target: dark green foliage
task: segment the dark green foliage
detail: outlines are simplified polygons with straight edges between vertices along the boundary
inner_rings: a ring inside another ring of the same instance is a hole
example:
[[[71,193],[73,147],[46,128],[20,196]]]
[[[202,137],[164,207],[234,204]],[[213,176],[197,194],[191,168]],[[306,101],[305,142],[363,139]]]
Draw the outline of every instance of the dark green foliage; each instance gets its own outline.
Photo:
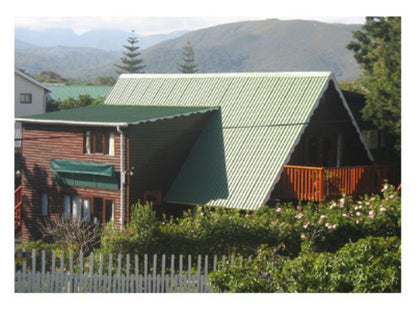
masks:
[[[67,80],[63,78],[58,74],[56,72],[50,71],[42,71],[40,74],[35,76],[35,79],[43,83],[66,83],[67,81]]]
[[[218,271],[209,273],[209,281],[215,291],[224,292],[329,292],[401,292],[401,256],[400,239],[396,237],[373,237],[369,236],[354,243],[348,243],[334,253],[304,251],[296,258],[290,259],[277,255],[272,249],[263,247],[259,249],[255,258],[250,261],[237,259],[234,263],[226,262],[221,262]]]
[[[110,76],[99,76],[95,81],[95,85],[106,85],[110,86],[115,85],[116,81],[116,79],[114,77]]]
[[[317,252],[334,252],[348,242],[353,242],[368,236],[400,236],[401,199],[390,185],[383,187],[383,195],[366,196],[361,201],[354,201],[349,197],[344,197],[339,200],[325,203],[320,206],[313,204],[300,205],[295,208],[290,204],[275,208],[265,208],[252,212],[218,208],[214,209],[198,208],[193,212],[188,212],[181,218],[158,221],[152,208],[146,205],[135,205],[132,210],[132,220],[122,233],[108,226],[101,244],[104,250],[111,253],[128,252],[134,254],[154,253],[163,254],[201,254],[218,255],[236,253],[246,256],[254,255],[259,245],[266,244],[276,249],[279,254],[293,258],[297,256],[302,249]]]
[[[182,73],[194,73],[198,71],[198,66],[195,62],[194,55],[194,51],[192,47],[188,41],[186,45],[182,48],[183,56],[183,62],[182,64],[178,64],[178,70]]]
[[[119,74],[126,73],[143,73],[145,66],[142,59],[140,58],[141,52],[138,52],[139,48],[137,45],[138,41],[137,37],[132,36],[127,39],[128,45],[122,45],[127,51],[122,53],[125,56],[121,58],[122,65],[114,65],[118,68],[122,71],[115,71]]]
[[[49,112],[68,109],[83,107],[93,105],[98,105],[104,103],[104,97],[93,98],[89,95],[85,94],[81,94],[77,99],[70,97],[67,99],[63,101],[51,99],[49,99],[46,105],[46,111]]]
[[[363,117],[368,120],[372,121],[379,130],[383,130],[392,135],[395,140],[395,148],[400,151],[401,117],[401,17],[368,17],[362,29],[363,30],[353,32],[355,41],[350,42],[347,47],[354,52],[354,57],[363,70],[363,74],[359,81],[366,97],[366,105],[363,111]]]

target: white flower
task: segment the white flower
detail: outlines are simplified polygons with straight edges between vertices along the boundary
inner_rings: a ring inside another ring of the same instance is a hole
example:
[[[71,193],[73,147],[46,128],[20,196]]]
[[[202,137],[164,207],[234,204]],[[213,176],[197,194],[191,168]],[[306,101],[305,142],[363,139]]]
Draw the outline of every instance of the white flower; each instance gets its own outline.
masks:
[[[376,212],[373,210],[372,209],[369,213],[369,217],[372,218],[374,218],[376,216]]]
[[[302,213],[298,213],[295,217],[297,218],[295,219],[299,219],[303,217],[303,214]]]
[[[380,206],[380,210],[379,208],[380,212],[385,212],[387,210],[384,206]]]
[[[361,214],[358,210],[356,213],[356,216],[360,216]]]
[[[321,214],[320,219],[326,219],[329,218],[325,215],[322,215]]]
[[[335,230],[337,227],[336,223],[335,225],[334,223],[331,228],[333,230]]]

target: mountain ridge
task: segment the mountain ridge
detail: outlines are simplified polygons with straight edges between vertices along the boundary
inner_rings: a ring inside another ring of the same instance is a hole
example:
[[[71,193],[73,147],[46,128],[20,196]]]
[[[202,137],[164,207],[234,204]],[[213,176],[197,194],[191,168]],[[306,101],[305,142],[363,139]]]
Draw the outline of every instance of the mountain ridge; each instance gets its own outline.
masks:
[[[182,60],[182,49],[189,41],[194,50],[196,62],[199,66],[199,73],[218,72],[257,72],[284,71],[331,71],[340,80],[354,80],[359,76],[360,70],[351,52],[345,46],[353,39],[352,31],[360,29],[361,25],[332,24],[313,21],[266,19],[268,20],[240,22],[219,25],[188,32],[177,37],[165,40],[145,49],[141,49],[141,57],[146,65],[145,72],[150,73],[159,73],[178,72],[177,66]],[[100,51],[81,48],[73,49],[72,52],[62,47],[38,47],[32,49],[29,55],[22,50],[16,48],[16,67],[25,68],[31,73],[41,70],[42,66],[49,70],[55,70],[64,77],[83,79],[92,79],[100,75],[109,75],[116,76],[114,64],[120,63],[121,51]],[[72,60],[70,65],[58,53],[66,53],[67,60]]]

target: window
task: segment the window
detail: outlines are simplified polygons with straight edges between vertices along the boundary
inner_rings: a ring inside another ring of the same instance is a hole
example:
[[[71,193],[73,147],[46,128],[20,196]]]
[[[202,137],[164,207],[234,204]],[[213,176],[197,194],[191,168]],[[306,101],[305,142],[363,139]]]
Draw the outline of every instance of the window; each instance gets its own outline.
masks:
[[[63,216],[66,220],[71,218],[75,220],[98,223],[104,225],[113,219],[113,200],[99,197],[87,197],[64,195],[63,202]]]
[[[41,210],[41,216],[43,217],[47,217],[48,213],[48,196],[47,192],[42,192],[41,195],[41,206],[40,204]]]
[[[162,202],[162,195],[160,190],[146,190],[144,193],[144,201],[145,203],[148,202],[153,204],[153,206],[156,206],[161,204]]]
[[[23,104],[31,104],[32,102],[32,94],[30,93],[21,93],[20,96],[20,103]]]
[[[107,133],[109,132],[92,131],[88,131],[85,133],[84,146],[84,152],[87,154],[102,154],[114,156],[115,153],[114,134],[113,132]]]
[[[385,134],[383,132],[376,130],[363,130],[362,133],[366,144],[369,149],[372,149],[385,148],[386,146]]]

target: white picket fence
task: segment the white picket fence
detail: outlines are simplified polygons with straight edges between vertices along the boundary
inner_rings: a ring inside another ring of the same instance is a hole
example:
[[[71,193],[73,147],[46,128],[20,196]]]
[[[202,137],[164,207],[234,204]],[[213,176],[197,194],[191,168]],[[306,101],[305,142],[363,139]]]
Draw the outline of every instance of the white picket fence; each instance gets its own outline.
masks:
[[[39,253],[34,249],[31,254],[31,260],[27,261],[16,262],[15,269],[15,292],[56,293],[145,293],[196,292],[201,293],[212,292],[207,280],[208,272],[216,270],[218,257],[214,255],[213,257],[197,255],[192,263],[193,256],[189,255],[187,257],[171,255],[169,259],[163,254],[160,259],[156,254],[150,257],[144,255],[141,264],[137,255],[132,257],[128,254],[124,256],[120,254],[113,260],[113,255],[97,254],[91,254],[86,260],[81,253],[76,260],[72,252],[65,257],[64,253],[57,254],[54,250],[50,256],[49,271],[47,267],[46,254],[44,250]],[[228,260],[233,263],[234,259],[232,255]],[[223,255],[222,260],[227,259]]]

